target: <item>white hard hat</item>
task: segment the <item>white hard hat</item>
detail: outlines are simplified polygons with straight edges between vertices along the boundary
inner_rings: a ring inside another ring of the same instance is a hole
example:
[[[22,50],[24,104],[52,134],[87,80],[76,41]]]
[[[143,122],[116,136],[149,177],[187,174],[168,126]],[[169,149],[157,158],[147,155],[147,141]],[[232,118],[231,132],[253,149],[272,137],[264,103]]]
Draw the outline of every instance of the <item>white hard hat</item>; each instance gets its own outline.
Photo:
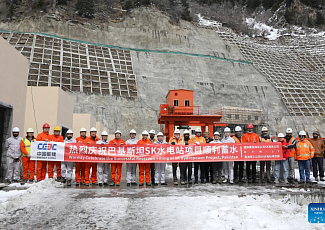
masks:
[[[174,132],[174,134],[180,134],[180,130],[179,129],[175,129]]]
[[[262,133],[264,131],[268,131],[268,128],[266,127],[262,127],[262,131],[261,129]]]
[[[196,127],[195,132],[202,132],[201,128],[197,128]]]
[[[163,133],[162,132],[158,132],[157,136],[163,136]]]
[[[286,133],[292,133],[293,132],[292,128],[287,128],[286,131]]]
[[[80,130],[80,132],[87,132],[86,128],[82,127]]]
[[[73,134],[73,132],[70,128],[67,132],[67,134]]]
[[[97,129],[94,127],[93,126],[90,130],[90,132],[97,132]]]
[[[136,132],[133,128],[131,131],[130,129],[130,134],[136,134]]]
[[[283,133],[279,133],[278,136],[278,138],[284,138],[285,137]]]
[[[120,130],[116,130],[115,133],[115,134],[120,133],[118,134],[122,134]]]
[[[224,130],[224,132],[230,132],[231,131],[229,127],[226,127]]]
[[[302,130],[302,131],[299,132],[299,136],[306,136],[306,132]]]
[[[220,133],[217,131],[213,133],[215,134],[213,135],[219,135],[220,137]]]
[[[33,133],[34,131],[32,128],[28,128],[27,131],[27,133]]]
[[[103,131],[101,134],[101,136],[108,136],[108,135],[107,131]]]
[[[240,126],[236,126],[235,128],[235,132],[239,132],[243,130],[242,129]]]
[[[19,128],[18,127],[14,127],[12,131],[13,132],[20,132]]]
[[[190,134],[189,130],[184,130],[183,134]]]
[[[142,132],[142,135],[149,135],[148,130],[147,132],[146,130]]]
[[[151,130],[150,129],[149,134],[156,134],[155,131],[156,130]]]

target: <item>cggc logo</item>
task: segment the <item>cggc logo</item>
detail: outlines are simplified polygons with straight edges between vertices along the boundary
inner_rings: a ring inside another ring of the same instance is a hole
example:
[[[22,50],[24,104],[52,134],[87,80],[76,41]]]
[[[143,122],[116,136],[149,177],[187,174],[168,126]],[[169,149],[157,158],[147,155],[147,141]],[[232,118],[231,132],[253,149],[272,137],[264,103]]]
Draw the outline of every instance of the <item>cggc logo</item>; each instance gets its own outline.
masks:
[[[39,143],[37,147],[38,150],[57,150],[57,144],[47,143]]]

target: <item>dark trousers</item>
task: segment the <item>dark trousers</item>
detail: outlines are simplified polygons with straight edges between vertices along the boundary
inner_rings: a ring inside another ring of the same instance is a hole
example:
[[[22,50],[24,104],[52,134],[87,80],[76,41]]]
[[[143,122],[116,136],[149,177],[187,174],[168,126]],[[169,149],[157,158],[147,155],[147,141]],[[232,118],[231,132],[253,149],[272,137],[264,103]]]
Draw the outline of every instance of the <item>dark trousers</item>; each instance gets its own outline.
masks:
[[[151,181],[153,185],[155,182],[155,164],[153,163],[152,162],[150,166],[151,174],[150,172],[151,176]]]
[[[260,179],[263,180],[264,180],[265,176],[265,173],[266,175],[266,177],[269,181],[271,178],[271,172],[270,174],[271,168],[271,161],[260,161]],[[264,171],[265,165],[266,167],[266,173]]]
[[[198,173],[200,167],[200,178],[201,182],[204,182],[205,176],[205,163],[203,162],[195,162],[194,165],[194,173],[195,181],[198,181]]]
[[[179,163],[180,168],[181,172],[181,181],[191,181],[192,177],[192,162],[189,162],[185,163]]]
[[[244,161],[235,161],[234,164],[234,179],[242,179],[243,177],[244,165]]]
[[[222,176],[223,162],[214,162],[212,163],[213,173],[213,178],[214,180],[221,179]]]
[[[205,162],[205,176],[206,182],[212,182],[213,180],[213,173],[212,162]]]
[[[256,161],[246,161],[246,171],[247,179],[254,179],[252,180],[256,179]]]
[[[177,177],[177,171],[178,163],[172,163],[173,176],[173,180],[174,182],[178,180]]]
[[[319,176],[322,178],[323,177],[324,177],[323,159],[323,158],[324,157],[316,157],[312,158],[313,175],[315,178]]]

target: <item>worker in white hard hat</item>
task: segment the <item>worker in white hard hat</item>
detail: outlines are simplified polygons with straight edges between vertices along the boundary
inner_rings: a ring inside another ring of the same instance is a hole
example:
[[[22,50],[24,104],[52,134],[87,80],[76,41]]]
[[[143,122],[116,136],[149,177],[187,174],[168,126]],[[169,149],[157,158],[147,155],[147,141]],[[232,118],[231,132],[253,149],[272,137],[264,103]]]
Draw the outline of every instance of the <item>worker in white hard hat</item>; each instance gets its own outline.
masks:
[[[179,163],[180,167],[181,175],[181,185],[192,184],[192,162],[185,162],[183,163]],[[183,144],[188,145],[190,144],[190,134],[189,130],[185,129],[183,133]]]
[[[224,163],[223,161],[223,166],[225,174],[225,179],[221,182],[225,183],[230,182],[228,183],[233,184],[234,175],[233,174],[233,161],[225,161]],[[235,141],[230,135],[231,130],[229,129],[231,128],[227,127],[224,130],[224,136],[221,141],[223,143],[235,143]]]
[[[85,167],[86,163],[84,162],[75,162],[75,178],[76,186],[80,186],[80,185],[85,183]],[[87,132],[86,128],[82,127],[80,130],[80,136],[76,138],[76,142],[79,143],[84,143],[87,137]]]
[[[203,163],[205,164],[205,181],[208,183],[212,183],[213,179],[213,173],[212,162],[207,162]],[[210,143],[212,140],[213,142],[213,138],[210,137],[210,133],[209,131],[205,131],[203,135],[203,136],[205,139],[206,143]]]
[[[311,160],[314,156],[314,148],[311,142],[306,139],[306,132],[303,130],[299,132],[299,139],[296,145],[295,158],[298,162],[299,167],[299,171],[300,177],[299,184],[302,184],[306,182],[311,184],[310,173],[310,162]]]
[[[20,131],[18,127],[14,127],[12,131],[12,136],[7,139],[5,143],[5,148],[7,159],[7,168],[6,179],[6,183],[10,184],[12,182],[16,183],[20,181],[20,175],[21,155],[20,144],[22,139],[19,135]]]
[[[29,181],[29,183],[33,183],[35,174],[35,162],[34,160],[30,160],[31,156],[30,154],[31,150],[31,143],[35,141],[36,139],[34,136],[34,131],[32,128],[28,128],[27,131],[27,135],[21,140],[20,147],[22,154],[23,174],[23,184]]]
[[[244,165],[244,161],[235,161],[234,164],[234,183],[244,183],[246,182],[243,178]],[[237,143],[241,143],[242,133],[242,128],[240,126],[236,126],[235,129],[235,136],[234,134],[233,138],[236,142]]]
[[[109,163],[97,163],[97,172],[98,186],[106,186],[108,185],[109,173]],[[107,131],[103,131],[101,134],[101,140],[97,141],[96,144],[107,145],[109,144],[108,138],[108,134]]]
[[[174,135],[170,138],[169,143],[169,144],[176,145],[183,144],[183,140],[180,136],[180,131],[179,129],[175,129],[174,131]],[[177,174],[178,163],[177,162],[173,162],[172,165],[173,175],[173,179],[174,185],[178,185],[178,181]]]
[[[260,179],[261,183],[266,183],[264,182],[271,183],[271,161],[260,161]],[[261,131],[260,142],[266,143],[271,142],[271,139],[268,133],[268,128],[266,127],[262,127]],[[265,175],[266,177],[266,182],[265,179]],[[265,170],[266,167],[266,172]]]
[[[159,178],[160,176],[160,181],[161,185],[167,185],[165,179],[165,171],[166,163],[154,163],[155,167],[155,185],[157,186],[159,183]],[[165,140],[162,132],[159,132],[157,135],[157,142],[156,140],[155,144],[168,144]]]
[[[62,181],[63,183],[67,182],[67,186],[71,186],[72,178],[73,166],[73,162],[68,162],[62,161],[61,164],[61,175],[63,179]],[[77,140],[73,139],[73,132],[70,128],[66,133],[66,137],[64,141],[64,143],[76,143],[76,141]]]
[[[194,183],[197,184],[198,184],[198,177],[199,167],[200,169],[200,175],[201,183],[206,183],[205,180],[205,163],[203,162],[194,162],[194,176],[195,180]],[[193,144],[199,145],[205,143],[206,143],[204,137],[202,137],[202,132],[201,128],[196,128],[195,131],[195,136],[190,139],[190,143]]]
[[[151,183],[154,184],[155,184],[155,164],[153,163],[152,162],[150,170],[151,176]],[[153,129],[149,131],[149,140],[150,140],[153,145],[157,140],[155,137],[156,134],[155,129],[154,131]]]
[[[90,162],[86,162],[85,165],[85,184],[86,186],[90,186],[90,178],[93,185],[97,185],[97,163]],[[101,140],[97,137],[97,129],[94,127],[93,126],[90,130],[90,136],[85,139],[84,143],[87,144],[96,144],[96,143]],[[91,171],[91,179],[90,176],[90,169]]]
[[[146,182],[146,186],[151,186],[150,171],[151,163],[139,163],[139,186],[143,186],[144,184],[144,182]],[[137,142],[137,144],[144,145],[152,144],[148,137],[149,135],[149,134],[146,130],[142,132],[142,139]]]
[[[288,160],[288,182],[294,184],[295,172],[294,166],[295,162],[294,155],[295,157],[295,149],[297,142],[297,138],[296,138],[292,136],[293,132],[292,128],[287,128],[286,131],[285,139],[288,144],[287,148],[290,150],[290,154]]]
[[[136,180],[136,171],[137,163],[126,163],[127,170],[126,177],[127,182],[127,186],[136,185],[137,185]],[[136,132],[133,128],[129,133],[130,135],[130,140],[129,138],[126,142],[127,145],[132,145],[137,144],[138,141],[136,137]]]
[[[279,133],[277,137],[278,138],[278,142],[282,143],[283,153],[283,159],[279,160],[276,160],[275,163],[274,175],[275,179],[274,183],[278,184],[280,176],[283,177],[284,181],[284,183],[288,184],[289,183],[287,179],[288,175],[287,166],[287,160],[289,156],[290,152],[286,146],[288,145],[284,139],[285,137],[283,133]],[[282,175],[280,175],[280,167],[282,167],[283,171]]]
[[[110,186],[115,186],[113,185],[120,186],[122,170],[122,163],[111,163],[111,182]],[[115,138],[108,143],[111,145],[125,145],[125,141],[121,138],[122,134],[120,130],[116,130],[115,133]]]
[[[218,161],[214,161],[213,163],[212,161],[213,175],[213,179],[212,184],[216,184],[217,183],[221,184],[222,182],[221,176],[222,177],[223,162]],[[213,141],[209,142],[212,144],[218,144],[223,143],[220,140],[220,134],[217,130],[215,133],[214,131],[213,137],[214,137]]]

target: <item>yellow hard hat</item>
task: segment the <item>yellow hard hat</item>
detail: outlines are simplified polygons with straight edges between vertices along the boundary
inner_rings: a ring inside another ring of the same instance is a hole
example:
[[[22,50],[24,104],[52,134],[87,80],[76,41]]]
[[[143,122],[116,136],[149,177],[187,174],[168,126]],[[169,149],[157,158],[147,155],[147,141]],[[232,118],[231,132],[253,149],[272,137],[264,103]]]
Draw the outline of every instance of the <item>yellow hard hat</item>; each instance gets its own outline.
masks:
[[[54,131],[61,131],[60,127],[59,126],[55,126],[54,129]]]

